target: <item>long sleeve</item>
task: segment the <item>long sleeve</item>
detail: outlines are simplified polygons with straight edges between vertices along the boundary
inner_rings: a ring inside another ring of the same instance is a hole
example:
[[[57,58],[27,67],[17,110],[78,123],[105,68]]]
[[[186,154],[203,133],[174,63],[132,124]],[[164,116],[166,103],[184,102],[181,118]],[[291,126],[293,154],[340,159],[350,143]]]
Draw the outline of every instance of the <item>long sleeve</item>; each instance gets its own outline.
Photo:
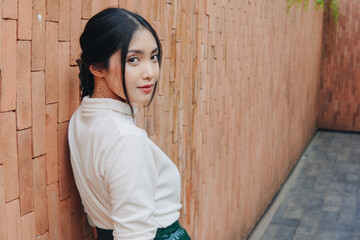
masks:
[[[155,211],[155,197],[158,174],[153,153],[146,137],[141,134],[122,135],[114,144],[114,147],[110,148],[111,154],[106,163],[106,169],[104,175],[105,183],[108,189],[110,195],[111,211],[111,216],[114,226],[114,239],[128,240],[132,239],[141,240],[154,239],[156,231],[153,215]]]

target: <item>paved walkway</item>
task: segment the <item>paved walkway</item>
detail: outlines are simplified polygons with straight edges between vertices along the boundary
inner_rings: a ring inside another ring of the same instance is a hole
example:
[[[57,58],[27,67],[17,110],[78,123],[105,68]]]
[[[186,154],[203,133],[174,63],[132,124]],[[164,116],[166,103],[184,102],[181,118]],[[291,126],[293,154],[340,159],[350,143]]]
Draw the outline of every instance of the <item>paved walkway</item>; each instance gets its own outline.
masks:
[[[360,134],[319,131],[315,136],[305,151],[296,167],[270,208],[262,219],[249,239],[254,240],[334,240],[360,240]]]

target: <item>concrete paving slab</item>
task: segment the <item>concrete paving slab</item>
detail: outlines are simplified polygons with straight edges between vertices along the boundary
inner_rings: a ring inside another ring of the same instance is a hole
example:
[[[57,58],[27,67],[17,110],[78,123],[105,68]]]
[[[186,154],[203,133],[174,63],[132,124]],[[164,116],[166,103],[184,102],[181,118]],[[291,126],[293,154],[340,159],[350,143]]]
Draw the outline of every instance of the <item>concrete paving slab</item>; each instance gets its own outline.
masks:
[[[264,215],[248,239],[253,240],[301,240],[305,239],[314,240],[360,239],[360,134],[328,131],[318,131],[304,152],[293,171]]]

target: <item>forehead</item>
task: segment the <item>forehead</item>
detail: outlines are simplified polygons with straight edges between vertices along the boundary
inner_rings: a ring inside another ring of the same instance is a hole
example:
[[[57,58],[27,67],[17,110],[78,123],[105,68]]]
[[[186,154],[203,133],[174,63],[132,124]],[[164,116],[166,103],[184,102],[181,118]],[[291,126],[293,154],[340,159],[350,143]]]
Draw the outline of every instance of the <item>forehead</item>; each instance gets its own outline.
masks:
[[[148,29],[142,28],[136,31],[135,31],[131,41],[130,42],[129,46],[129,50],[134,49],[145,50],[149,50],[151,51],[157,47],[157,44],[155,39],[151,32]]]

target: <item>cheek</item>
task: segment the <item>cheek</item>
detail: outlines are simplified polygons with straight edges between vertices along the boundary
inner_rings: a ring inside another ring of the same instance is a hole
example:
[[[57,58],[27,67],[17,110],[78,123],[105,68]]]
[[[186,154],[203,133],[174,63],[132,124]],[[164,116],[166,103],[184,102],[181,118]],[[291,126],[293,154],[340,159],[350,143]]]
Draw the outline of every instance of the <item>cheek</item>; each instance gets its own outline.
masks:
[[[154,70],[154,77],[157,81],[159,79],[160,75],[160,67],[157,63],[157,65]]]
[[[138,71],[134,68],[130,67],[128,68],[127,68],[125,72],[125,76],[126,86],[128,87],[136,85],[138,83],[137,81],[140,77],[138,75]]]

